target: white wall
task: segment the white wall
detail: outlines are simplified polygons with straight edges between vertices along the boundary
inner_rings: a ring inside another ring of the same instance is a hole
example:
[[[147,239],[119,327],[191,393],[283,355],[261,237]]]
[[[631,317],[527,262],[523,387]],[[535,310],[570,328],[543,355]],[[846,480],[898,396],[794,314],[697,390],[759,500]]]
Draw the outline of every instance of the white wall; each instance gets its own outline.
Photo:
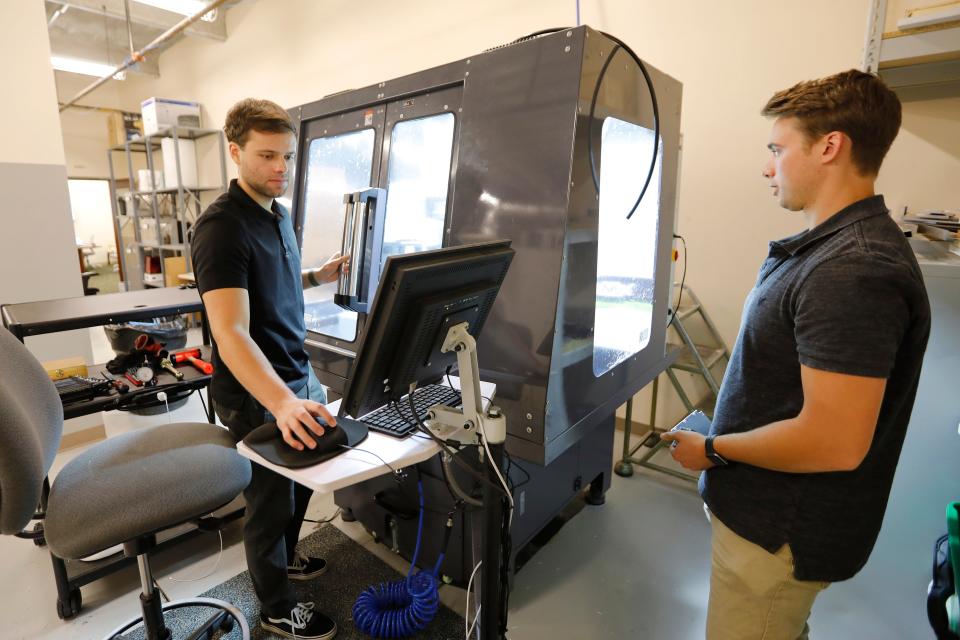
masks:
[[[3,80],[11,94],[0,102],[0,120],[3,124],[4,145],[0,145],[0,162],[19,175],[30,168],[38,168],[37,182],[17,185],[16,193],[4,194],[5,201],[11,196],[29,198],[32,193],[56,194],[62,205],[50,210],[5,205],[2,215],[3,232],[0,236],[0,273],[5,274],[0,287],[0,301],[7,303],[81,294],[81,283],[67,194],[67,184],[63,168],[65,162],[43,4],[29,0],[14,0],[0,4],[0,58],[11,63],[4,65]],[[52,171],[61,175],[62,179],[48,179]]]
[[[115,250],[114,230],[108,181],[88,179],[70,179],[68,184],[75,235],[82,243],[95,245],[92,255],[87,258],[87,263],[91,268],[106,264],[108,252]]]
[[[903,122],[900,132],[886,161],[878,185],[878,190],[887,194],[887,205],[897,213],[906,205],[912,210],[952,208],[960,210],[960,116],[960,97],[935,97],[930,99],[905,102],[903,106]]]
[[[109,174],[106,152],[108,146],[107,127],[107,112],[76,109],[69,109],[60,114],[67,173],[70,178],[107,178]],[[122,154],[118,154],[114,162],[122,158]]]
[[[767,249],[767,241],[800,231],[801,217],[780,210],[760,174],[770,125],[758,114],[769,95],[798,81],[860,66],[870,0],[810,0],[806,2],[741,0],[637,3],[633,0],[586,0],[581,3],[582,21],[624,39],[640,56],[684,83],[682,127],[684,136],[678,231],[686,237],[689,250],[687,283],[696,290],[729,344],[735,340],[742,304]],[[111,83],[109,100],[130,109],[150,96],[201,101],[205,126],[220,127],[229,105],[246,96],[268,97],[287,107],[318,99],[325,94],[366,85],[472,55],[541,28],[574,23],[574,1],[532,0],[522,3],[500,0],[484,2],[421,0],[401,4],[298,0],[248,1],[227,12],[228,41],[194,39],[177,44],[160,57],[160,79],[129,77],[124,83]],[[955,134],[942,135],[942,130],[955,131],[960,117],[960,97],[905,105],[905,125],[879,181],[891,203],[942,203],[956,197],[954,176],[960,175],[960,147]],[[661,414],[663,423],[678,416],[679,405],[674,401]]]
[[[64,153],[56,97],[44,5],[34,0],[8,0],[0,4],[0,60],[4,61],[2,81],[8,93],[0,103],[0,120],[4,144],[0,146],[0,191],[3,195],[4,207],[0,217],[0,274],[0,302],[5,304],[83,295],[68,196]],[[27,338],[27,346],[42,360],[78,355],[90,361],[91,353],[89,334],[85,331]],[[72,422],[67,431],[87,425],[91,419]]]
[[[108,138],[107,112],[100,110],[71,108],[59,113],[63,146],[69,178],[109,178],[109,172],[106,151],[110,144]],[[125,81],[111,81],[79,101],[78,105],[139,112],[139,103],[125,104],[120,101]],[[68,100],[94,81],[93,77],[59,71],[55,71],[54,75],[58,97],[61,102]],[[114,170],[118,179],[126,178],[127,171],[124,156],[122,152],[113,154]]]
[[[0,43],[0,60],[4,61],[2,80],[9,93],[0,105],[0,112],[3,116],[4,145],[0,145],[0,162],[64,164],[64,157],[59,126],[47,126],[57,119],[56,96],[49,59],[50,53],[43,3],[26,0],[6,0],[0,8],[0,23],[3,33]]]

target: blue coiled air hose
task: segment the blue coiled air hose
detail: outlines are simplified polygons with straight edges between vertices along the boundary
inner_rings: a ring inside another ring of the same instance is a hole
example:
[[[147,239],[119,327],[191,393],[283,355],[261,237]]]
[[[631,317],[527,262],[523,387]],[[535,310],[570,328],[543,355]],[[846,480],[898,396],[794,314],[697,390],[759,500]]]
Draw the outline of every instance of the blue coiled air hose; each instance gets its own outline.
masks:
[[[414,574],[420,549],[424,518],[424,497],[422,481],[418,480],[419,506],[419,517],[416,547],[410,569],[406,578],[369,587],[360,594],[352,609],[354,623],[360,631],[375,638],[400,638],[412,636],[426,627],[436,615],[439,608],[438,581],[437,577],[446,551],[441,551],[432,572],[420,571]]]

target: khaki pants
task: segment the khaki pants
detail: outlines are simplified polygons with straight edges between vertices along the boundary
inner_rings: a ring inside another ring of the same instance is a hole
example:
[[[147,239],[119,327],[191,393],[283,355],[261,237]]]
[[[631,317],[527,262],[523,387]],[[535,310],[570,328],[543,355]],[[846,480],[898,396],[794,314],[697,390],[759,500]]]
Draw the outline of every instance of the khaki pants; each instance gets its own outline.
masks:
[[[793,575],[793,557],[788,544],[773,554],[736,534],[708,512],[712,525],[712,565],[706,634],[707,640],[807,640],[809,631],[807,621],[815,598],[829,583],[796,580]]]

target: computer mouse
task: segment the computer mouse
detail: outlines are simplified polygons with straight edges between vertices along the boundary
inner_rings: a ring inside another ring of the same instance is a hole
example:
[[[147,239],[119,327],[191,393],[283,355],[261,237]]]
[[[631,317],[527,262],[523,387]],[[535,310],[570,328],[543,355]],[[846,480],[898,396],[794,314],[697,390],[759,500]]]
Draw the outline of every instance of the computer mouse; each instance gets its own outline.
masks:
[[[282,434],[275,421],[267,422],[253,430],[243,438],[243,443],[270,463],[289,468],[301,468],[315,465],[341,454],[365,439],[368,434],[368,428],[364,424],[346,417],[338,417],[336,426],[332,428],[326,428],[323,436],[312,434],[317,446],[312,449],[306,447],[302,450],[296,450],[283,440]],[[327,427],[327,423],[317,416],[317,422],[323,426]]]

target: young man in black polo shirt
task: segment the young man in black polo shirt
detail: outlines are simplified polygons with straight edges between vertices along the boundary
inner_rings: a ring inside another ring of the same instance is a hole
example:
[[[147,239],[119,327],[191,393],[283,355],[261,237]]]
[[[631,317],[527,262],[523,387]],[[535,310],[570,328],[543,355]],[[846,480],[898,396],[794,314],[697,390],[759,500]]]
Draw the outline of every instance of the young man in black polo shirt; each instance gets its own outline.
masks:
[[[666,433],[674,458],[690,469],[703,471],[699,489],[712,517],[713,556],[706,636],[711,640],[791,640],[808,637],[807,620],[816,595],[832,582],[850,579],[865,565],[878,535],[915,396],[930,325],[929,305],[916,258],[873,186],[883,159],[900,127],[901,109],[898,97],[875,76],[853,70],[822,79],[804,82],[773,95],[762,114],[775,118],[768,146],[772,154],[763,172],[783,208],[803,213],[807,230],[771,244],[769,254],[747,299],[741,327],[722,386],[709,437],[692,432]]]
[[[335,429],[335,420],[323,406],[326,396],[310,365],[305,348],[303,288],[334,280],[347,259],[335,257],[318,269],[302,272],[297,240],[289,212],[274,200],[286,191],[296,144],[296,131],[287,113],[273,102],[248,98],[231,107],[224,128],[231,158],[237,165],[238,179],[200,216],[193,232],[192,253],[194,271],[215,342],[212,393],[215,412],[238,440],[262,424],[275,419],[286,443],[297,449],[316,447],[315,437],[325,433],[313,416],[319,416]],[[261,627],[287,637],[328,640],[336,635],[336,623],[314,608],[314,603],[297,603],[289,580],[307,580],[326,571],[324,559],[305,557],[294,550],[312,491],[259,465],[253,465],[252,481],[244,493],[247,505],[244,540],[248,566],[261,607]]]

